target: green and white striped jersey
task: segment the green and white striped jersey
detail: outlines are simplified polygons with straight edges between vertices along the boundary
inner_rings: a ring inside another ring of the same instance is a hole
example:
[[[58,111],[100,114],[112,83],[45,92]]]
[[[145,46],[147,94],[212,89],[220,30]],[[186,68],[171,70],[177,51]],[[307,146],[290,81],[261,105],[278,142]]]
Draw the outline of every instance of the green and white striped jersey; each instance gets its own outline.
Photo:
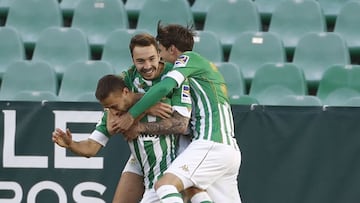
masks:
[[[142,171],[144,175],[144,183],[146,188],[153,188],[155,181],[162,176],[163,172],[167,169],[171,162],[175,159],[176,155],[177,140],[175,135],[156,135],[142,134],[136,139],[129,142],[131,152],[141,165]],[[144,93],[153,85],[160,81],[163,76],[173,68],[172,64],[165,63],[164,70],[160,77],[152,81],[144,80],[136,70],[135,66],[130,67],[128,70],[122,73],[122,77],[123,77],[127,86],[134,92]],[[174,91],[161,101],[167,103],[172,105],[174,110],[187,117],[190,117],[191,105],[191,99],[188,84],[186,80],[181,86],[181,88],[174,89]],[[102,134],[101,138],[106,140],[105,143],[111,135],[107,132],[106,124],[107,112],[105,112],[100,123],[96,127],[97,134]],[[160,119],[149,115],[143,118],[140,122],[155,122]]]
[[[174,65],[174,69],[167,74],[166,77],[170,77],[176,80],[178,85],[181,85],[184,80],[188,79],[190,86],[193,105],[191,122],[192,126],[193,140],[201,139],[208,140],[231,145],[234,145],[234,126],[231,108],[227,94],[227,88],[223,77],[220,73],[215,65],[195,52],[190,51],[184,53],[177,59]]]

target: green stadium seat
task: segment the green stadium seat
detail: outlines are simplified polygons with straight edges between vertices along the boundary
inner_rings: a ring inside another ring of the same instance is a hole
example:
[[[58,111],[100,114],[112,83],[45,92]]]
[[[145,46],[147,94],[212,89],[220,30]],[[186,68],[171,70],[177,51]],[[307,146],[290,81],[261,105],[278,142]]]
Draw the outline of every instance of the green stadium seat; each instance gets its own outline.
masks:
[[[239,98],[246,93],[245,82],[245,81],[239,68],[236,64],[232,63],[218,63],[217,66],[220,72],[223,76],[227,86],[229,99],[235,99]]]
[[[343,38],[339,34],[327,32],[322,33],[310,33],[301,38],[296,48],[294,53],[293,62],[304,71],[306,80],[310,89],[316,89],[322,76],[326,69],[335,64],[350,64],[350,56],[348,48]]]
[[[197,52],[206,58],[210,60],[215,63],[223,62],[224,60],[224,56],[222,46],[220,40],[216,34],[212,32],[208,31],[201,31],[197,32],[197,36],[194,37],[194,44],[193,51]]]
[[[156,35],[158,21],[160,20],[164,24],[175,23],[180,24],[185,26],[190,25],[194,25],[193,16],[191,11],[190,6],[187,0],[145,0],[143,7],[140,11],[137,23],[136,29],[146,30],[152,34]]]
[[[57,0],[13,0],[10,5],[5,26],[14,28],[20,35],[27,51],[32,51],[37,40],[41,32],[45,29],[52,26],[57,27],[63,27],[63,20],[59,6]]]
[[[77,5],[81,0],[62,0],[59,4],[62,14],[64,17],[65,18],[72,19],[75,8]]]
[[[75,8],[73,17],[71,27],[80,29],[85,33],[88,39],[92,52],[96,54],[101,54],[105,41],[108,36],[108,34],[117,29],[129,29],[129,24],[127,14],[123,2],[120,0],[109,0],[105,1],[101,0],[88,0],[84,1],[80,1],[78,5]]]
[[[13,100],[20,101],[57,101],[58,99],[57,95],[55,93],[47,91],[20,91],[14,95]]]
[[[319,84],[318,90],[316,94],[323,102],[323,104],[328,105],[344,105],[347,100],[352,97],[360,96],[360,65],[333,65],[326,70]]]
[[[278,5],[284,1],[288,1],[286,0],[254,0],[255,3],[259,12],[263,23],[265,24],[269,24],[273,12]]]
[[[6,16],[7,16],[10,5],[13,0],[0,0],[0,17],[2,17],[6,18]]]
[[[192,6],[191,5],[191,10],[193,14],[194,18],[194,20],[198,22],[202,22],[203,23],[206,17],[208,11],[212,4],[216,2],[225,2],[222,0],[195,0]]]
[[[283,97],[276,102],[276,105],[287,106],[322,106],[322,102],[317,96],[311,95],[288,95]]]
[[[53,27],[45,30],[41,33],[39,39],[36,44],[33,55],[32,60],[35,61],[45,61],[49,63],[53,68],[56,72],[60,81],[65,70],[68,66],[74,62],[79,61],[86,61],[90,59],[90,48],[84,33],[78,29],[66,27],[60,28]]]
[[[357,0],[317,0],[320,4],[322,8],[324,14],[326,18],[328,24],[331,25],[335,22],[337,17],[339,13],[341,8],[348,2],[353,1],[359,1]]]
[[[360,96],[354,96],[356,97],[352,97],[348,99],[345,101],[344,106],[360,107]]]
[[[239,35],[234,42],[230,53],[228,61],[236,64],[241,70],[246,81],[247,85],[249,85],[257,69],[262,65],[266,63],[272,63],[285,62],[286,60],[285,50],[281,41],[275,34],[268,32],[246,32]]]
[[[146,0],[127,0],[125,4],[125,8],[127,12],[129,20],[134,20],[135,22],[138,18],[140,10],[142,9],[144,4]]]
[[[304,75],[302,70],[294,64],[290,63],[269,63],[265,64],[257,70],[254,77],[249,91],[249,95],[257,99],[261,105],[276,105],[278,100],[283,97],[289,95],[307,95],[308,92]]]
[[[211,31],[217,34],[222,44],[225,55],[230,52],[231,47],[235,40],[237,35],[244,32],[249,31],[260,31],[261,27],[260,16],[258,12],[255,4],[250,0],[246,1],[238,1],[228,0],[226,1],[219,1],[212,4],[208,11],[204,24],[203,30],[207,31]]]
[[[52,68],[48,63],[42,62],[36,62],[21,60],[23,61],[17,61],[10,64],[4,73],[0,91],[0,100],[13,100],[15,95],[21,91],[40,92],[50,92],[56,95],[58,87],[58,83],[55,71]]]
[[[259,104],[259,101],[255,98],[248,95],[242,95],[238,98],[230,98],[230,104],[233,105],[246,105]]]
[[[95,92],[98,80],[103,76],[109,74],[114,74],[115,72],[111,65],[104,61],[88,61],[84,62],[76,62],[72,64],[65,70],[59,91],[58,98],[62,101],[81,101],[81,99],[85,99],[89,101],[96,101]],[[92,99],[87,96],[90,94],[94,95]]]
[[[326,21],[319,3],[314,0],[288,0],[284,1],[277,6],[273,12],[270,23],[269,27],[269,31],[277,34],[282,40],[287,53],[290,58],[292,57],[295,48],[300,38],[306,34],[310,32],[326,32]]]
[[[2,76],[6,69],[8,65],[15,61],[21,60],[25,60],[25,52],[23,44],[21,39],[17,32],[14,29],[6,27],[1,27],[0,30],[0,82],[2,77]]]
[[[343,6],[339,12],[335,22],[334,31],[335,32],[341,35],[342,37],[346,42],[350,52],[350,54],[357,56],[359,56],[360,54],[360,38],[359,40],[360,32],[360,26],[358,26],[360,23],[360,1],[350,1]]]
[[[133,64],[132,58],[130,52],[129,47],[128,45],[131,39],[132,35],[128,30],[123,29],[119,29],[110,33],[106,41],[105,42],[102,55],[101,60],[110,63],[114,68],[117,74],[118,73],[119,73],[126,69]]]

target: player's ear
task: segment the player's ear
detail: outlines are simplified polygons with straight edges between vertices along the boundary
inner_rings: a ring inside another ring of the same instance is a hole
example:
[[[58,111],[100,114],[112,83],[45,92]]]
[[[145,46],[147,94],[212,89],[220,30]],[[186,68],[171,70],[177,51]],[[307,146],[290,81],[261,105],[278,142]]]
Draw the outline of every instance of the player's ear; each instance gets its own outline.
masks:
[[[128,89],[130,88],[124,87],[122,91],[122,93],[126,95],[127,94],[131,91]]]

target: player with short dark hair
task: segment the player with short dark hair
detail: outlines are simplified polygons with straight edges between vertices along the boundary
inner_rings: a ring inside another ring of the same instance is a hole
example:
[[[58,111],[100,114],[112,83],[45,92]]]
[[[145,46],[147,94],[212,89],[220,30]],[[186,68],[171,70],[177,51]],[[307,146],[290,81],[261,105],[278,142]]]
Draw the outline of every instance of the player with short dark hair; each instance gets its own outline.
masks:
[[[191,123],[193,140],[187,148],[178,156],[155,186],[158,195],[163,203],[174,202],[183,202],[178,192],[189,187],[194,186],[206,190],[209,194],[214,202],[226,202],[237,203],[241,202],[238,189],[237,178],[240,166],[241,158],[241,154],[234,135],[234,126],[231,108],[227,94],[227,88],[223,78],[213,63],[191,50],[193,45],[193,32],[192,28],[174,24],[163,26],[159,22],[157,38],[162,59],[174,64],[173,70],[168,73],[165,78],[146,93],[142,99],[130,108],[129,112],[121,116],[118,122],[118,126],[122,131],[126,130],[132,125],[135,118],[156,102],[160,98],[179,86],[182,82],[188,79],[190,84],[191,97],[193,101],[193,109]]]

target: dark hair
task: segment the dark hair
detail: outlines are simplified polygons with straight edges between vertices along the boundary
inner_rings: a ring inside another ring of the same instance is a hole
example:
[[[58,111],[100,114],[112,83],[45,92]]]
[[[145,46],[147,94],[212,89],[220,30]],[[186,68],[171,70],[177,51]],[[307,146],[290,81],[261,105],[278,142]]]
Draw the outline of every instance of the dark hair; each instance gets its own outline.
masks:
[[[195,31],[194,33],[193,26],[187,26],[187,27],[177,24],[169,24],[165,26],[161,25],[160,20],[158,23],[156,40],[167,49],[172,45],[173,45],[182,52],[189,51],[193,50]]]
[[[132,37],[130,42],[129,47],[131,55],[132,57],[133,55],[133,51],[134,47],[139,46],[143,47],[147,46],[151,46],[152,44],[158,51],[158,45],[156,39],[151,35],[147,33],[139,33],[141,34],[137,34]]]
[[[111,93],[120,90],[124,90],[122,89],[126,87],[124,80],[120,77],[115,75],[106,75],[99,79],[96,90],[95,94],[96,98],[100,101],[106,99],[110,94]]]

